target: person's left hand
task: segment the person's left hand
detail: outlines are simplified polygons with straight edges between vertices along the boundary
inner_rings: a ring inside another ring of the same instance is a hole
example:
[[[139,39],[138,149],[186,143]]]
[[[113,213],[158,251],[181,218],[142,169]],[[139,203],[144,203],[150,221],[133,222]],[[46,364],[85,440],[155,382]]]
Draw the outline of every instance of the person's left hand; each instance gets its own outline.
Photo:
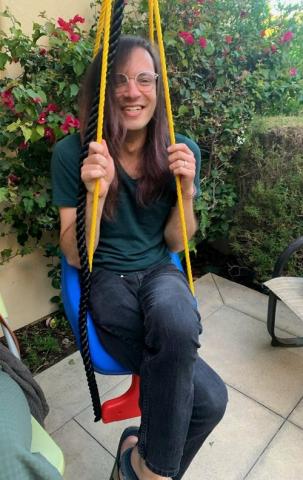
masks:
[[[194,181],[196,169],[196,161],[193,153],[186,144],[180,143],[169,146],[167,150],[168,152],[169,169],[175,176],[179,175],[182,190],[182,194],[185,196],[193,197],[195,192]]]

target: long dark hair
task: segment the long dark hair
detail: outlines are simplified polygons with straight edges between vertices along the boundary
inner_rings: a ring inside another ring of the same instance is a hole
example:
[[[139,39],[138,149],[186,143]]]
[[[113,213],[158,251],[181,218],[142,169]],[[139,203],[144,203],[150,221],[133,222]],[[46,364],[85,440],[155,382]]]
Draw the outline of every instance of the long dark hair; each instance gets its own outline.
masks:
[[[139,204],[146,205],[160,196],[163,191],[169,175],[166,149],[169,144],[169,139],[162,82],[160,78],[157,82],[157,101],[154,114],[147,127],[147,134],[145,144],[143,149],[144,167],[138,183],[137,198]],[[122,123],[119,109],[115,100],[113,76],[126,62],[131,52],[136,48],[142,48],[149,53],[153,61],[156,74],[161,72],[159,56],[156,48],[152,46],[145,38],[135,36],[125,35],[120,37],[114,62],[107,83],[104,118],[104,130],[103,135],[106,141],[111,155],[116,165],[118,164],[122,145],[125,140],[127,132]],[[102,51],[99,52],[89,67],[83,81],[80,93],[79,105],[80,133],[82,139],[86,129],[91,105],[96,92],[99,87],[102,56]],[[118,188],[118,178],[117,173],[111,185],[103,211],[106,218],[112,218],[114,214]]]

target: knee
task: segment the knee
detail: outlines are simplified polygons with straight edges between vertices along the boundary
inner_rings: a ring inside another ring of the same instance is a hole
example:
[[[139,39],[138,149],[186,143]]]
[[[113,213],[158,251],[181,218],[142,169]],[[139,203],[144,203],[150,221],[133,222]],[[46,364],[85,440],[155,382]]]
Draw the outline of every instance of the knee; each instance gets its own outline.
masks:
[[[147,330],[153,339],[157,339],[159,346],[166,346],[170,352],[170,354],[174,352],[179,355],[192,351],[196,352],[199,347],[199,336],[201,329],[200,317],[198,313],[195,309],[192,303],[187,300],[180,298],[179,299],[162,298],[158,300],[150,311],[147,320],[148,326]]]

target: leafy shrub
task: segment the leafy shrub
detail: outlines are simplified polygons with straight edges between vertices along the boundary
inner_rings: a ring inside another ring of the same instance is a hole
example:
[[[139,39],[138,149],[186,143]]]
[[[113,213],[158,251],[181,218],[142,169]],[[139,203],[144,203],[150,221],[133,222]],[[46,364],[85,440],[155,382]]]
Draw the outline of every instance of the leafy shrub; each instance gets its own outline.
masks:
[[[266,127],[266,121],[257,120],[249,141],[242,150],[238,160],[238,166],[235,170],[235,178],[238,188],[240,202],[237,207],[230,233],[231,245],[234,252],[243,262],[247,266],[256,271],[257,280],[264,281],[270,277],[278,257],[290,242],[302,235],[303,225],[302,193],[303,189],[303,121],[297,121],[297,126],[287,126],[287,119],[278,118],[273,121],[269,119]],[[288,266],[288,274],[303,275],[303,252],[298,252]],[[291,119],[292,123],[296,124],[296,119]]]

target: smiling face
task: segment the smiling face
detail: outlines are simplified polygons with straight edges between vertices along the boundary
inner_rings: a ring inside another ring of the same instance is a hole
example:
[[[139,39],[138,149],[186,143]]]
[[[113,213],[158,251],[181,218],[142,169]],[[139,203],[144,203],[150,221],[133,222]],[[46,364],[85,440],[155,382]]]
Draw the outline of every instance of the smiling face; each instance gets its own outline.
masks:
[[[153,60],[148,51],[140,47],[132,49],[125,64],[118,68],[116,73],[128,75],[129,80],[122,90],[118,88],[115,91],[115,97],[117,101],[118,107],[120,109],[123,125],[128,132],[145,132],[148,124],[153,116],[156,107],[157,97],[156,80],[149,91],[142,89],[138,83],[134,79],[139,72],[155,72]]]

